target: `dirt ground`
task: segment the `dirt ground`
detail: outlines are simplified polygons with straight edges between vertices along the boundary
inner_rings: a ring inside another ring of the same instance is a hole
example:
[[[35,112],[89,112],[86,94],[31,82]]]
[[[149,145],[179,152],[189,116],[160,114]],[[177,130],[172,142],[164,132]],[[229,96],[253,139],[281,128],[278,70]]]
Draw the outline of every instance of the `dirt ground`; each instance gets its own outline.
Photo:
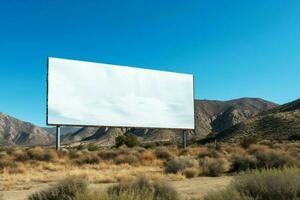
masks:
[[[176,189],[183,199],[201,198],[210,191],[217,189],[221,189],[227,186],[231,182],[232,177],[226,176],[221,177],[201,177],[190,179],[186,179],[178,181],[171,181],[170,184]],[[2,191],[3,196],[5,200],[25,200],[31,194],[44,189],[52,185],[48,183],[40,183],[35,185],[34,185],[28,190],[16,190]],[[96,190],[104,190],[113,184],[101,184],[91,184],[89,187]]]

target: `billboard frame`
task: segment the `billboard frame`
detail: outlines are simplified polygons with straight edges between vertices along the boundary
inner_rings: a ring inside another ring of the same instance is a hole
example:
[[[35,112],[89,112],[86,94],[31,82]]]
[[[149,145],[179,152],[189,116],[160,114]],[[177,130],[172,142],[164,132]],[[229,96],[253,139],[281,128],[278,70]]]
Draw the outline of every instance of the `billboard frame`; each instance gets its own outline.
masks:
[[[47,61],[46,78],[46,125],[49,126],[54,126],[58,127],[65,126],[87,127],[93,127],[98,128],[102,127],[115,128],[131,128],[150,129],[163,129],[187,131],[194,131],[195,129],[196,124],[195,109],[195,92],[194,75],[192,74],[188,74],[192,76],[193,80],[193,109],[194,111],[193,116],[194,120],[194,124],[193,128],[176,128],[156,127],[152,127],[132,126],[118,126],[98,125],[93,125],[73,124],[56,124],[48,123],[49,120],[48,115],[48,103],[49,83],[49,58],[55,58],[53,57],[47,57]],[[167,71],[157,70],[152,70],[155,71],[160,71],[165,72],[178,73],[176,72]],[[134,68],[143,69],[147,70],[146,68],[136,67],[131,67]],[[82,62],[90,62],[88,61],[80,61]],[[75,61],[79,61],[80,60],[73,60]],[[91,63],[95,63],[97,62],[93,62]],[[107,64],[109,63],[104,63]]]

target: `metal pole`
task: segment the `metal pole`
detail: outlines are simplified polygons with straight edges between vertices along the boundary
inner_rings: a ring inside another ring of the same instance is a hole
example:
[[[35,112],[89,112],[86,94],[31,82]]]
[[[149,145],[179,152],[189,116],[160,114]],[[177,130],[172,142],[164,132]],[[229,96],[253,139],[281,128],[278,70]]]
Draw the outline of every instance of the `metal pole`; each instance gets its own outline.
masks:
[[[60,133],[61,129],[60,131],[60,126],[56,126],[56,150],[59,151],[60,149]]]
[[[182,148],[185,149],[186,149],[187,145],[187,135],[186,131],[183,131],[182,134]]]

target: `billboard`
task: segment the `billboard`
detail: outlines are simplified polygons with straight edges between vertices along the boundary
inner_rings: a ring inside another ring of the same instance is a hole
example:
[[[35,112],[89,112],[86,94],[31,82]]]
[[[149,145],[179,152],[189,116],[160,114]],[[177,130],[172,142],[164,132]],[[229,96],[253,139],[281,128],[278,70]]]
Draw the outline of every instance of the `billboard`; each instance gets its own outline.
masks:
[[[193,76],[189,74],[185,74],[131,67],[71,60],[48,57],[47,78],[47,125],[101,126],[124,127],[161,128],[184,129],[194,129],[194,95]]]

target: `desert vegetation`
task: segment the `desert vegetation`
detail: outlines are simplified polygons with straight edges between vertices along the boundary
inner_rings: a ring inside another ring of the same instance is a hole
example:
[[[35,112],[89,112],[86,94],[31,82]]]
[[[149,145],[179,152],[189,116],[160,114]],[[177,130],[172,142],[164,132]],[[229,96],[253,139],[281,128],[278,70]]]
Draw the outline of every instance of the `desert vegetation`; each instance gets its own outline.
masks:
[[[299,174],[300,160],[300,143],[274,143],[265,141],[260,144],[251,144],[247,145],[237,144],[215,143],[198,146],[191,146],[185,150],[173,145],[144,147],[140,145],[129,148],[125,145],[113,148],[101,148],[95,144],[82,144],[78,146],[66,146],[58,153],[51,147],[13,148],[0,148],[0,179],[3,190],[20,190],[29,189],[38,183],[49,183],[54,184],[58,181],[62,181],[59,185],[31,196],[29,200],[43,199],[43,196],[56,195],[67,189],[71,194],[66,194],[77,200],[84,192],[75,195],[71,192],[72,188],[80,187],[88,193],[84,194],[91,199],[138,199],[142,197],[146,199],[162,199],[157,194],[164,186],[157,183],[179,180],[190,179],[201,177],[234,176],[234,181],[228,189],[209,194],[205,199],[217,199],[217,195],[232,197],[239,199],[260,199],[256,196],[252,196],[252,189],[247,192],[242,191],[242,184],[254,184],[255,180],[265,181],[258,179],[264,177],[269,180],[275,179],[282,182],[280,187],[290,187],[286,179],[279,179],[284,176],[298,176],[290,174]],[[84,188],[89,184],[99,184],[102,183],[111,183],[116,185],[99,196],[99,191],[92,191]],[[138,185],[143,183],[150,187],[149,191],[143,189],[147,193],[140,194]],[[69,184],[70,180],[65,178],[81,176],[80,182],[76,177]],[[245,179],[253,182],[246,183]],[[283,188],[290,191],[290,188]],[[84,184],[81,180],[85,180]]]

